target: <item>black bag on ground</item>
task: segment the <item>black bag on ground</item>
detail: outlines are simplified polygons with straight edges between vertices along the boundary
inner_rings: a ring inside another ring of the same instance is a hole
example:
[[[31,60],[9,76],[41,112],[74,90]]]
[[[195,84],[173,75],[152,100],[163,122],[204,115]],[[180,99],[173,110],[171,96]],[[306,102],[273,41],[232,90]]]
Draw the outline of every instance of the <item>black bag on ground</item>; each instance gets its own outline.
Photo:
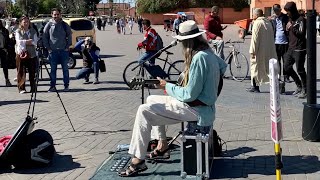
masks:
[[[25,140],[21,145],[18,152],[17,151],[17,156],[18,158],[14,160],[14,164],[15,168],[29,168],[44,167],[50,165],[53,159],[55,153],[55,149],[53,143],[53,139],[51,135],[46,131],[42,129],[38,129],[26,136]]]
[[[213,129],[212,135],[213,139],[214,157],[221,157],[222,155],[222,139],[218,136],[217,132]]]
[[[104,60],[100,59],[99,62],[99,66],[100,72],[106,72],[106,66]]]

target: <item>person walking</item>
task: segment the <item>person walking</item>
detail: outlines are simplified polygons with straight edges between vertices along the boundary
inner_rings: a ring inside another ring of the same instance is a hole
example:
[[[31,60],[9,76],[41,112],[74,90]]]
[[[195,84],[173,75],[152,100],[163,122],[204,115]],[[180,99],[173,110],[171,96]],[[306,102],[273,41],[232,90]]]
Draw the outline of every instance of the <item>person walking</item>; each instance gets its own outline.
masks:
[[[217,6],[213,6],[209,15],[205,18],[204,23],[204,28],[206,31],[207,39],[208,41],[216,46],[215,52],[220,58],[224,60],[225,59],[224,54],[224,46],[223,35],[222,30],[226,28],[226,26],[224,27],[221,26],[221,21],[219,15],[219,7]]]
[[[5,84],[7,87],[12,86],[12,85],[9,79],[8,64],[9,64],[7,56],[7,52],[9,41],[9,32],[3,25],[0,20],[0,60],[1,68],[3,69],[3,73],[5,78]]]
[[[272,18],[271,21],[273,26],[275,41],[276,50],[279,67],[279,74],[281,78],[281,73],[283,73],[284,79],[285,82],[289,82],[289,79],[285,71],[283,71],[284,54],[287,52],[288,48],[288,33],[286,30],[286,26],[288,22],[289,19],[287,15],[282,13],[281,10],[281,6],[278,4],[274,4],[273,6],[273,10],[275,14]]]
[[[134,26],[134,21],[130,18],[128,22],[129,30],[130,30],[130,34],[132,34],[133,24]]]
[[[141,16],[140,16],[137,21],[140,34],[141,33],[143,33],[143,29],[142,22],[143,20]]]
[[[72,43],[72,34],[70,26],[64,22],[61,18],[61,13],[60,9],[54,8],[51,12],[52,18],[46,25],[44,29],[43,38],[43,43],[44,47],[48,50],[49,54],[49,59],[51,68],[50,77],[51,78],[50,85],[48,92],[56,91],[56,78],[57,64],[61,64],[63,73],[64,91],[69,91],[69,72],[68,68],[69,48]]]
[[[179,35],[179,26],[181,22],[182,24],[182,20],[180,15],[177,15],[176,19],[175,19],[173,24],[173,28],[176,33],[176,35]]]
[[[306,79],[306,71],[304,66],[305,62],[306,50],[306,19],[299,14],[295,3],[293,2],[287,2],[284,8],[287,13],[289,17],[289,21],[287,24],[286,29],[289,33],[289,45],[287,53],[285,54],[284,69],[289,77],[291,76],[295,83],[297,87],[295,91],[291,94],[301,98],[306,98],[307,94],[306,90],[307,86]],[[294,63],[296,64],[296,68],[298,75],[293,68]]]
[[[84,78],[85,79],[84,84],[89,84],[89,77],[91,73],[94,73],[95,77],[95,79],[93,82],[93,84],[99,84],[99,62],[100,48],[96,46],[97,45],[91,41],[93,40],[89,37],[87,37],[83,40],[81,40],[77,42],[74,48],[77,50],[82,52],[83,56],[83,68],[77,73],[76,78],[76,79],[80,79]]]
[[[249,52],[251,56],[250,60],[251,72],[251,87],[246,89],[249,92],[260,92],[259,86],[264,83],[269,82],[268,72],[269,72],[268,66],[269,64],[269,60],[273,58],[277,58],[276,50],[275,45],[274,38],[269,38],[274,36],[274,32],[271,23],[267,18],[263,17],[263,11],[258,8],[254,10],[253,18],[254,20],[253,26],[251,42]]]
[[[123,18],[121,18],[119,22],[120,23],[121,31],[123,34],[124,36],[126,32],[126,27],[125,29],[126,25],[126,20]]]
[[[36,88],[35,83],[35,77],[37,66],[37,58],[36,49],[38,38],[37,34],[34,28],[30,25],[30,21],[28,17],[24,15],[23,15],[20,20],[20,25],[15,34],[16,46],[16,52],[17,80],[17,84],[19,93],[22,94],[26,93],[25,85],[26,81],[26,69],[28,69],[30,85],[30,92],[35,92]]]

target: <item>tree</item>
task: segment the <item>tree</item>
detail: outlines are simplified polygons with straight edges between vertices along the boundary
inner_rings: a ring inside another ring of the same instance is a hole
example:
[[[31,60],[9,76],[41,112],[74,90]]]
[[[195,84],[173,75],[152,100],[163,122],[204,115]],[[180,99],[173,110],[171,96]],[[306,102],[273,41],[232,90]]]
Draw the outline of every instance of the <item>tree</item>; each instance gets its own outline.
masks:
[[[160,13],[169,12],[178,8],[179,7],[184,7],[183,4],[184,2],[184,5],[186,1],[184,0],[137,0],[137,9],[138,13]]]
[[[51,14],[51,9],[57,7],[57,0],[39,0],[38,10],[37,13],[40,14]]]
[[[18,3],[11,5],[11,6],[8,13],[9,14],[13,17],[18,18],[20,18],[22,15],[23,14],[21,9],[20,8],[17,4]]]
[[[27,15],[32,16],[36,15],[38,3],[38,0],[17,0],[16,2],[18,7],[21,9],[23,13]]]

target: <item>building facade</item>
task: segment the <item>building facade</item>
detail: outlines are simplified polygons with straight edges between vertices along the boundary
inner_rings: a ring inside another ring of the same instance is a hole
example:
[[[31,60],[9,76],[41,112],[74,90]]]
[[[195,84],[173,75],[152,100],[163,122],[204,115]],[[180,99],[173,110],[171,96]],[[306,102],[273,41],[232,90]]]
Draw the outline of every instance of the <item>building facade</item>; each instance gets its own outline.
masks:
[[[298,9],[308,10],[312,9],[313,0],[251,0],[250,9],[251,10],[250,15],[252,18],[252,15],[254,8],[261,8],[264,12],[266,16],[269,16],[273,14],[272,9],[273,4],[280,4],[282,8],[283,8],[286,3],[292,1],[296,3]],[[315,0],[315,8],[317,11],[318,13],[320,10],[320,0]]]

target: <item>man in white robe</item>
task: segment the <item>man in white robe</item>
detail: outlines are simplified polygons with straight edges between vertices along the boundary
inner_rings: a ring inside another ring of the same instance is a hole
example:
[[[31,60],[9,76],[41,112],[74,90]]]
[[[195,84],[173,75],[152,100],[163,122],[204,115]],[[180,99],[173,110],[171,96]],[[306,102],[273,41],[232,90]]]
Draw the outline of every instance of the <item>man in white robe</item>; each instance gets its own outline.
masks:
[[[254,18],[251,43],[249,51],[250,55],[251,79],[251,87],[246,90],[249,92],[260,92],[259,86],[265,83],[269,83],[268,70],[269,72],[268,65],[270,58],[277,58],[274,37],[274,33],[273,28],[271,22],[267,18],[263,17],[263,11],[258,8],[254,10],[253,20]]]

